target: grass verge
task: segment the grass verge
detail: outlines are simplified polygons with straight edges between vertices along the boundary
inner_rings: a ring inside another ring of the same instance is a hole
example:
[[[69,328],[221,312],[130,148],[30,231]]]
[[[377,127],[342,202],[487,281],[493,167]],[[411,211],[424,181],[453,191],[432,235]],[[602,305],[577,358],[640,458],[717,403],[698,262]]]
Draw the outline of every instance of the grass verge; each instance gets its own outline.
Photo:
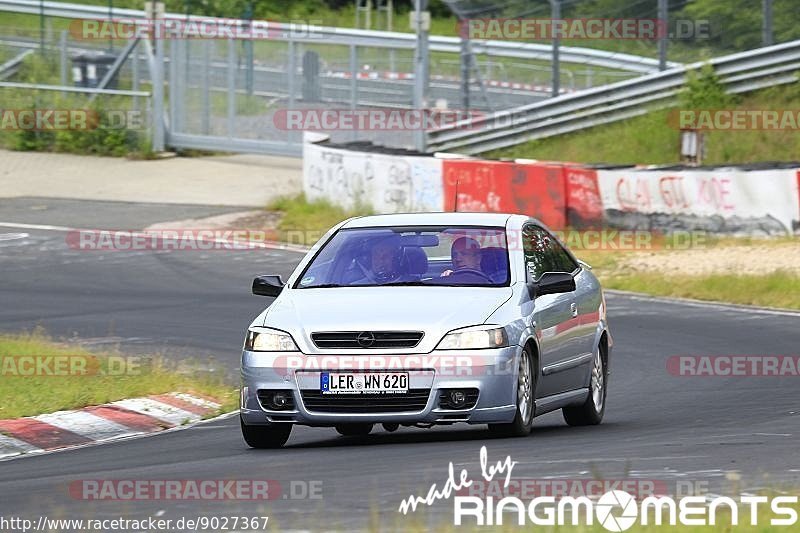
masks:
[[[670,164],[680,160],[680,131],[668,124],[668,109],[651,112],[642,116],[619,122],[595,127],[569,134],[531,141],[485,154],[493,158],[526,158],[593,163],[626,164]],[[729,130],[712,131],[704,133],[706,153],[703,162],[708,165],[797,160],[800,152],[800,137],[795,129],[788,128],[781,130]],[[750,93],[734,100],[731,105],[705,106],[714,109],[765,109],[772,110],[800,108],[800,84],[794,83]]]
[[[320,200],[308,201],[302,193],[295,196],[278,198],[267,206],[267,210],[280,213],[281,217],[276,228],[279,239],[295,244],[310,245],[315,243],[317,239],[329,229],[341,221],[354,216],[367,215],[374,213],[369,206],[356,206],[351,209],[345,209],[326,200]]]
[[[238,394],[234,387],[217,378],[184,368],[179,371],[160,358],[147,356],[131,356],[118,353],[93,353],[77,347],[55,342],[40,331],[28,333],[0,336],[0,413],[0,419],[28,416],[106,403],[122,399],[176,391],[201,394],[215,399],[222,404],[219,414],[230,411],[236,407]],[[31,366],[31,360],[38,366]],[[31,372],[36,375],[22,375]]]
[[[696,275],[674,275],[651,271],[639,271],[629,268],[626,254],[573,250],[577,257],[592,265],[594,271],[604,288],[636,292],[656,296],[674,297],[748,305],[800,310],[800,277],[795,273],[782,270],[760,274],[740,274],[725,272],[715,272]],[[657,254],[680,254],[680,252],[668,252],[664,251]]]
[[[674,277],[651,273],[641,273],[633,275],[622,275],[600,276],[605,288],[624,290],[659,296],[667,296],[750,305],[800,310],[800,278],[784,272],[777,272],[765,275],[743,275],[721,274],[687,277]]]

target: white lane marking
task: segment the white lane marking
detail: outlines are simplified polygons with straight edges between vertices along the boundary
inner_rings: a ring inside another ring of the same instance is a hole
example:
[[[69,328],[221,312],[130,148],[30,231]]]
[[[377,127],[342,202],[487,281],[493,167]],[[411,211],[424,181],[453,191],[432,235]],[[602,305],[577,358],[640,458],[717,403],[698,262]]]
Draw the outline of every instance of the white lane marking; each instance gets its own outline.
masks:
[[[185,410],[148,398],[137,398],[114,402],[110,405],[115,405],[127,409],[161,420],[173,425],[178,426],[182,425],[187,422],[194,422],[200,420],[200,416]]]
[[[30,236],[28,233],[0,233],[0,242],[24,239]]]
[[[214,402],[213,402],[184,393],[171,393],[171,396],[182,400],[189,403],[202,407],[210,409],[219,409],[222,405]]]
[[[133,435],[140,432],[133,429],[85,411],[62,411],[37,416],[32,418],[45,423],[80,435],[96,441]]]
[[[310,247],[286,243],[276,242],[267,243],[263,242],[244,241],[240,244],[256,249],[264,249],[285,251],[305,254],[312,248]],[[91,232],[95,232],[100,229],[88,229],[72,228],[63,226],[45,225],[30,224],[7,222],[0,221],[0,227],[7,227],[25,229],[66,232],[84,231]],[[144,236],[152,235],[154,231],[130,231],[129,233],[133,236],[145,235]],[[221,244],[231,244],[231,241],[224,239],[211,239],[213,242]],[[121,231],[119,230],[99,230],[102,231]],[[129,230],[121,230],[127,232]]]
[[[6,435],[0,434],[0,458],[8,457],[39,450],[41,449],[28,443]]]
[[[7,222],[0,222],[0,226],[5,227],[17,228],[22,229],[40,230],[53,231],[73,231],[75,228],[60,226],[48,225],[30,224]]]
[[[692,307],[697,307],[756,314],[800,317],[800,312],[796,311],[743,305],[723,303],[724,302],[708,302],[694,299],[654,296],[626,291],[611,289],[604,289],[605,293],[616,296],[622,296],[636,301],[653,302],[661,302]]]

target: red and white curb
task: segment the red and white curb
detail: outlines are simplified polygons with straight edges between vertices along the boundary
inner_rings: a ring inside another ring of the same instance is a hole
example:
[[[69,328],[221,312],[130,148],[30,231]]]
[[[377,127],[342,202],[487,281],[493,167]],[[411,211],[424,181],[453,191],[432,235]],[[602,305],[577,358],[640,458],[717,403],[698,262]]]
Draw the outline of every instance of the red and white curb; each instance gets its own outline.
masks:
[[[0,420],[0,459],[26,454],[84,445],[151,433],[200,421],[203,417],[216,413],[222,405],[210,400],[183,393],[171,393],[139,398],[122,400],[103,405],[87,407],[80,410],[63,411],[24,418]]]

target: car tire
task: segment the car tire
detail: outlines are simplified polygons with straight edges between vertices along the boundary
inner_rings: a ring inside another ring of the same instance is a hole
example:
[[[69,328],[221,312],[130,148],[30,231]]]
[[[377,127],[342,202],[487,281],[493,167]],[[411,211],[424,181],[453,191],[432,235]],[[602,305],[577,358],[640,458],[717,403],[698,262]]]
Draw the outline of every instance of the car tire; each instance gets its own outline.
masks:
[[[344,424],[336,425],[335,428],[338,433],[343,436],[366,436],[373,430],[373,424],[369,423],[353,423],[351,424]]]
[[[535,414],[535,394],[538,375],[538,365],[530,349],[526,346],[523,350],[519,363],[517,386],[517,397],[515,418],[511,423],[499,424],[489,424],[490,432],[499,437],[519,437],[529,435],[531,431]]]
[[[288,423],[273,424],[267,425],[246,425],[240,416],[240,424],[243,437],[248,446],[258,449],[269,449],[280,448],[288,441],[292,428],[292,424]]]
[[[602,347],[598,349],[593,361],[590,378],[589,396],[583,405],[575,407],[566,407],[562,409],[563,416],[566,423],[571,426],[583,426],[600,424],[603,418],[606,404],[607,386],[607,359],[605,355],[605,351]]]

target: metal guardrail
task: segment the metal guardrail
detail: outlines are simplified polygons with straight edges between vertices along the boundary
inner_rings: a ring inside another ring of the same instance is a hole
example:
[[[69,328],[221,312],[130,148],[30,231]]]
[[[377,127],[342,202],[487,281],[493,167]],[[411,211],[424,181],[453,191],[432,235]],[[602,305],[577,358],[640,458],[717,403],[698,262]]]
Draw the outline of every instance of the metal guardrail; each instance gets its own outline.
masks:
[[[428,133],[428,151],[456,151],[471,154],[479,153],[618,121],[644,114],[656,108],[670,105],[685,85],[688,72],[700,68],[707,62],[713,67],[721,82],[730,93],[740,93],[797,81],[800,68],[800,40],[734,54],[671,69],[665,71],[549,99],[516,108],[489,114],[483,117],[437,130]]]
[[[25,50],[13,58],[0,65],[0,80],[4,80],[15,75],[18,71],[24,59],[33,52],[30,50]]]
[[[353,29],[321,26],[313,26],[313,34],[304,35],[304,31],[292,33],[292,24],[270,22],[269,27],[292,37],[277,35],[276,40],[292,40],[296,42],[333,44],[347,46],[362,46],[399,49],[414,49],[417,37],[411,33]],[[658,60],[632,54],[612,52],[579,47],[560,46],[560,61],[640,73],[651,73],[658,71]],[[104,20],[108,18],[108,7],[47,1],[31,0],[0,0],[0,11],[34,14],[40,14],[43,10],[45,16],[60,17],[74,19],[87,19]],[[491,40],[471,40],[473,51],[477,54],[486,54],[490,56],[545,61],[551,61],[552,48],[549,44],[526,43]],[[461,39],[457,37],[430,36],[429,47],[432,52],[460,53]],[[113,17],[120,19],[144,19],[146,12],[139,10],[114,8]],[[165,13],[165,19],[186,20],[188,16],[176,13]],[[231,20],[206,17],[189,16],[188,20]],[[669,62],[667,66],[676,67],[681,63]],[[243,25],[248,22],[243,20],[239,22]]]

